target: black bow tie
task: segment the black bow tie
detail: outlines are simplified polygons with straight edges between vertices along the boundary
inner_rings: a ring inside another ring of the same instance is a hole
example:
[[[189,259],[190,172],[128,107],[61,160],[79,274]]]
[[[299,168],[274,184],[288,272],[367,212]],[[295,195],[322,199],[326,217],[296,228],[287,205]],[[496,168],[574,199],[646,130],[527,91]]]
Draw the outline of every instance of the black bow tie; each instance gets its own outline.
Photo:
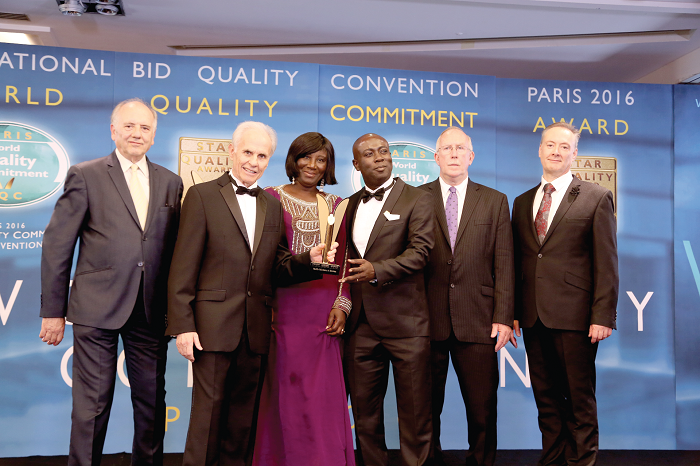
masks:
[[[235,180],[235,179],[231,178],[231,180],[236,189],[235,193],[238,195],[241,194],[246,194],[255,197],[257,197],[261,189],[258,187],[253,188],[249,189],[249,188],[243,186],[239,186]]]
[[[371,198],[374,198],[378,200],[378,201],[382,201],[385,193],[385,188],[381,188],[374,192],[375,193],[370,192],[365,189],[361,197],[363,203],[367,203]]]
[[[368,191],[365,186],[364,191],[361,197],[363,203],[367,203],[372,197],[379,201],[382,201],[386,191],[392,188],[396,181],[395,178],[392,183],[386,188],[381,188],[373,193]]]

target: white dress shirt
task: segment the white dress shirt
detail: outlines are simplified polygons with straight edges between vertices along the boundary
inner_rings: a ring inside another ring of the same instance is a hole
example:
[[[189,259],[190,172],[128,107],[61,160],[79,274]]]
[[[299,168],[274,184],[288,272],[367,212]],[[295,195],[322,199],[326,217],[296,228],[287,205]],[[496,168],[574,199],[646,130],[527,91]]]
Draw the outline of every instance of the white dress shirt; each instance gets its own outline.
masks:
[[[456,190],[458,209],[458,221],[461,222],[461,218],[463,209],[463,206],[468,186],[468,177],[459,184],[455,186]],[[448,184],[439,176],[439,180],[442,194],[443,204],[446,207],[447,200],[449,195],[449,188],[452,186]]]
[[[247,194],[237,194],[236,197],[241,210],[249,240],[250,248],[252,252],[254,246],[255,230],[257,206],[257,198]],[[231,171],[229,171],[230,175],[238,184],[238,186],[245,186],[240,180],[235,177]],[[257,182],[248,187],[250,189],[258,187]],[[236,192],[236,186],[231,183],[231,188]]]
[[[137,175],[145,195],[146,199],[150,199],[149,170],[145,155],[136,164],[138,167]],[[131,188],[131,178],[132,176],[131,167],[134,163],[126,158],[116,149],[115,151],[122,170],[124,174],[128,188]]]
[[[568,190],[569,186],[573,180],[573,176],[570,170],[567,173],[552,181],[551,184],[554,186],[555,190],[551,195],[552,201],[547,221],[547,232],[550,226],[560,204]],[[544,194],[543,188],[545,184],[550,182],[546,181],[542,176],[541,184],[536,193],[533,204],[533,222],[536,217]]]
[[[382,188],[386,188],[382,201],[380,201],[375,198],[370,198],[366,203],[360,200],[356,214],[353,227],[353,241],[362,258],[364,257],[369,238],[379,215],[383,212],[383,207],[392,189],[386,189],[395,181],[392,177],[375,190],[369,190],[366,186],[365,188],[368,192],[373,193]]]

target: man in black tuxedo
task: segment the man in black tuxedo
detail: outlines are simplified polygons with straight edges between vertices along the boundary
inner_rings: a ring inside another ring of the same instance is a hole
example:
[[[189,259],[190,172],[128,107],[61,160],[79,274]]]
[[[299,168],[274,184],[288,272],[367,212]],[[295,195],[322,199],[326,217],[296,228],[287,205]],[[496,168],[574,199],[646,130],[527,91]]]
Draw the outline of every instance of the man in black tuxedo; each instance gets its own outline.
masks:
[[[165,370],[168,338],[164,337],[167,279],[178,226],[183,185],[180,178],[166,169],[150,162],[145,155],[154,142],[157,120],[156,111],[139,99],[131,99],[118,104],[111,115],[111,132],[117,148],[111,155],[75,165],[68,170],[63,193],[58,200],[44,236],[41,273],[42,291],[41,308],[42,326],[40,336],[49,345],[58,345],[63,337],[66,319],[73,323],[74,344],[73,361],[73,405],[68,465],[96,465],[100,463],[111,408],[116,376],[118,338],[122,336],[134,412],[134,434],[132,465],[162,464],[165,417]],[[79,239],[81,245],[69,298],[69,283],[75,244]]]
[[[193,381],[192,408],[183,464],[192,466],[249,464],[252,454],[260,392],[271,335],[272,307],[275,287],[321,277],[310,269],[309,262],[321,262],[323,245],[317,245],[309,252],[295,256],[290,254],[287,244],[282,206],[275,198],[257,186],[257,180],[262,176],[276,147],[277,138],[273,129],[261,123],[248,121],[240,124],[234,132],[229,151],[232,169],[218,179],[192,186],[188,191],[183,206],[180,227],[168,284],[168,335],[177,336],[178,352],[193,363]],[[329,262],[334,260],[336,243],[329,254]]]
[[[346,346],[345,366],[352,403],[359,464],[385,466],[389,463],[384,440],[383,403],[388,383],[389,363],[393,364],[398,410],[401,457],[401,464],[421,466],[429,459],[432,434],[430,400],[430,374],[429,321],[423,270],[434,242],[432,200],[428,194],[391,177],[392,163],[388,142],[380,136],[370,133],[358,138],[353,147],[355,169],[362,173],[366,187],[349,197],[347,226],[349,275],[344,280],[351,284],[352,309],[345,328],[349,336]]]
[[[598,451],[598,427],[595,391],[596,382],[595,359],[599,342],[610,336],[615,327],[619,283],[616,241],[616,225],[612,193],[599,185],[582,181],[572,175],[570,168],[577,155],[579,132],[573,125],[562,122],[549,125],[542,133],[539,155],[543,170],[542,183],[518,197],[514,202],[512,223],[514,240],[516,284],[515,331],[520,336],[519,326],[524,329],[524,336],[543,447],[540,465],[595,465]]]
[[[443,464],[440,442],[440,417],[443,407],[450,355],[458,379],[467,414],[469,450],[467,454],[467,465],[494,465],[497,441],[497,405],[498,371],[497,352],[510,340],[516,345],[512,336],[514,284],[512,235],[508,202],[504,194],[469,180],[468,169],[475,158],[471,138],[458,127],[450,127],[438,137],[435,159],[440,168],[439,179],[420,187],[430,193],[436,215],[435,242],[426,271],[430,319],[434,449],[435,465]]]

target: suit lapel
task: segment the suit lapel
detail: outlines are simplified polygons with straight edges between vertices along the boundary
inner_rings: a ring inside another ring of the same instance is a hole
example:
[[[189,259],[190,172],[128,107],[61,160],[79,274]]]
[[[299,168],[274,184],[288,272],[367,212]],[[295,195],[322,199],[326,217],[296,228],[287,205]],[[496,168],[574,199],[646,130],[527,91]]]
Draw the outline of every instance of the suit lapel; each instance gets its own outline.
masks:
[[[534,238],[535,243],[539,246],[539,242],[537,233],[536,228],[534,222],[533,211],[533,207],[535,196],[540,186],[539,185],[524,193],[523,203],[528,207],[525,214],[526,216],[526,221],[529,227],[531,233],[531,237]]]
[[[240,230],[244,239],[250,250],[252,250],[245,225],[241,210],[239,205],[228,174],[225,174],[217,180],[221,187],[220,192],[224,199]]]
[[[109,157],[107,161],[108,168],[108,172],[118,192],[134,221],[135,221],[139,228],[141,228],[130,191],[126,182],[125,176],[115,152],[113,152]]]
[[[463,234],[478,203],[481,195],[480,189],[480,185],[470,182],[469,180],[466,192],[457,235],[455,242],[455,245],[459,243],[460,239]]]
[[[354,250],[356,256],[359,257],[360,256],[353,239],[354,224],[362,190],[360,190],[349,198],[348,206],[346,212],[350,212],[350,217],[348,223],[347,237]]]
[[[267,209],[267,200],[265,195],[261,192],[256,198],[256,221],[254,237],[254,244],[252,250],[252,256],[254,257],[260,243],[264,227],[266,217]]]
[[[384,204],[371,232],[365,251],[365,257],[378,236],[387,219],[384,213],[386,211],[391,212],[397,202],[399,197],[404,188],[405,183],[401,179],[397,178],[396,182]]]
[[[434,206],[438,223],[449,246],[450,243],[449,236],[449,232],[447,224],[444,202],[442,195],[441,187],[439,179],[427,185],[429,190],[433,196]]]
[[[155,201],[160,185],[160,178],[156,166],[153,164],[146,158],[149,171],[149,200],[147,217],[144,231],[147,231],[155,214],[157,205]]]
[[[572,181],[568,187],[552,221],[542,244],[543,246],[552,234],[568,210],[576,199],[577,195],[570,194],[570,187],[579,186],[583,183],[574,176]]]

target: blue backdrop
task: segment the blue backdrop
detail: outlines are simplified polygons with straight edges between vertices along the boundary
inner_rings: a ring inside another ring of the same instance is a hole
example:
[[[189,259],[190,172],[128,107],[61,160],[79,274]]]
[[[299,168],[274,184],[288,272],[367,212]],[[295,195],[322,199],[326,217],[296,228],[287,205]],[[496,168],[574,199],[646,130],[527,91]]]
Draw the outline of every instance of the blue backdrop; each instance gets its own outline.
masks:
[[[64,343],[52,348],[39,341],[39,277],[42,235],[62,186],[60,176],[67,165],[103,156],[114,150],[109,131],[109,115],[115,102],[136,96],[152,103],[159,113],[157,134],[148,158],[182,175],[188,187],[196,177],[208,180],[227,168],[225,141],[239,122],[252,119],[267,123],[279,132],[279,145],[261,184],[275,185],[287,182],[283,167],[287,147],[301,132],[320,131],[335,143],[338,184],[328,190],[346,197],[363,185],[351,162],[351,145],[358,136],[371,131],[383,135],[392,145],[394,174],[417,186],[435,179],[439,173],[432,152],[439,133],[450,125],[462,126],[473,139],[476,157],[469,177],[506,193],[509,200],[540,182],[541,169],[537,155],[540,129],[561,118],[583,128],[576,175],[613,188],[616,198],[621,282],[617,332],[600,346],[598,358],[598,393],[602,449],[700,449],[700,369],[695,354],[700,342],[700,275],[695,257],[700,257],[698,197],[700,130],[700,91],[696,87],[499,79],[482,76],[259,61],[132,54],[43,47],[0,45],[0,154],[0,432],[0,457],[67,454],[71,407],[70,378],[72,334],[69,326]],[[499,448],[536,450],[541,445],[524,349],[508,346],[500,352]],[[166,452],[183,450],[190,406],[191,375],[187,361],[178,354],[173,343],[170,348],[166,379],[168,414]],[[121,371],[104,452],[130,451],[132,426],[127,375]],[[466,449],[466,418],[454,373],[448,379],[442,443],[445,449]],[[398,448],[395,400],[390,386],[386,414],[389,448]]]

